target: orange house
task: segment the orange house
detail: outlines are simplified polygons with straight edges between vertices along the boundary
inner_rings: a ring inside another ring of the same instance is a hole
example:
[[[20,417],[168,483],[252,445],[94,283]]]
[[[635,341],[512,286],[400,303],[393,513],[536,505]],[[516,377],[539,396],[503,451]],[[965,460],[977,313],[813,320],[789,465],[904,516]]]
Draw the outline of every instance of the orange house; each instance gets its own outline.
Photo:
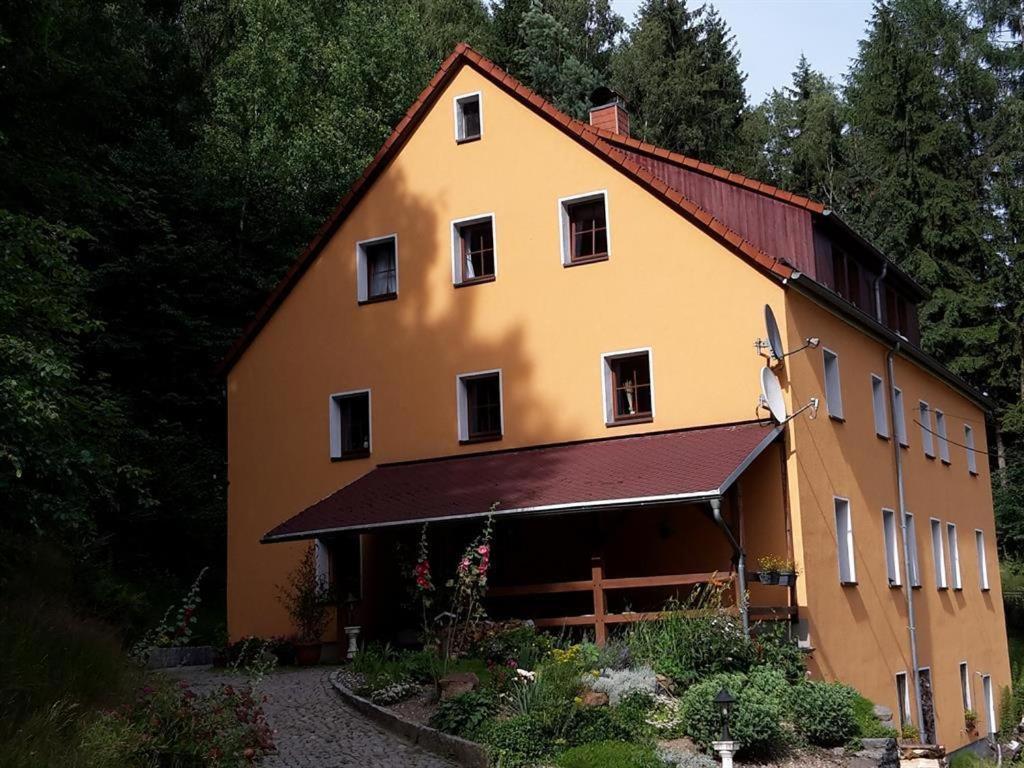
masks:
[[[1010,682],[986,447],[984,398],[919,349],[916,307],[924,296],[916,284],[823,205],[630,138],[626,107],[608,91],[587,125],[571,119],[465,45],[458,48],[441,68],[228,355],[228,614],[231,637],[290,633],[276,590],[312,539],[342,596],[337,625],[360,624],[364,637],[402,638],[416,622],[402,608],[419,530],[429,521],[435,569],[444,567],[476,533],[496,502],[490,613],[533,618],[542,626],[582,626],[601,640],[622,623],[651,618],[668,597],[715,578],[732,582],[743,621],[784,620],[806,649],[815,675],[845,681],[951,749],[994,731],[999,690]],[[789,587],[759,584],[758,558],[769,555],[794,560],[798,576]],[[774,420],[762,401],[762,378],[781,385]],[[765,307],[776,317],[781,359],[766,346]],[[965,709],[978,712],[976,730],[965,728]]]

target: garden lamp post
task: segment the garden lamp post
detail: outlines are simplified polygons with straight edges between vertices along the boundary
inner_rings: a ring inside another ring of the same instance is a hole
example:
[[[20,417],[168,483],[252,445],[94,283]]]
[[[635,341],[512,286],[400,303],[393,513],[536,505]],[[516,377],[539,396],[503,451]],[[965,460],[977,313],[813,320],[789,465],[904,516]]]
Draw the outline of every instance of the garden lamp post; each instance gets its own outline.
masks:
[[[722,730],[720,740],[713,742],[712,746],[719,755],[722,762],[722,768],[733,768],[733,757],[740,747],[738,742],[733,741],[729,729],[729,725],[733,706],[737,701],[727,689],[723,687],[714,698],[713,702],[720,715]]]

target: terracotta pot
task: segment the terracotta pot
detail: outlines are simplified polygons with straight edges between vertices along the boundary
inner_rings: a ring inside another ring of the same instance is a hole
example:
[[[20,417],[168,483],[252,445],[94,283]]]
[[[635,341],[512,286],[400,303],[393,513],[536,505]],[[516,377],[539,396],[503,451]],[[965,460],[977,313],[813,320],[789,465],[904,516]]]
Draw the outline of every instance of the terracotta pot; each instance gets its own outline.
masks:
[[[295,645],[296,659],[297,666],[312,666],[319,663],[321,657],[322,643],[297,644]]]

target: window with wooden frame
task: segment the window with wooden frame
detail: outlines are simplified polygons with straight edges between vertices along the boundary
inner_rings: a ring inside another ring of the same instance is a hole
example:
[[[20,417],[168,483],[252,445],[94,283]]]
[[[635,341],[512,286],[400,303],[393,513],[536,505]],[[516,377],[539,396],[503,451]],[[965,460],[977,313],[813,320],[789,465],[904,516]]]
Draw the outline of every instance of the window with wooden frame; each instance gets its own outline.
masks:
[[[457,391],[459,415],[459,438],[462,443],[482,442],[501,439],[503,432],[501,377],[499,370],[459,375]]]
[[[458,286],[493,281],[496,275],[496,262],[494,228],[494,216],[489,214],[468,219],[461,219],[453,222],[453,282]]]
[[[563,265],[570,266],[609,259],[610,252],[607,216],[607,195],[602,192],[569,198],[565,198],[560,201],[560,211],[563,237],[562,248]]]
[[[361,390],[330,395],[330,432],[331,458],[337,460],[364,458],[370,455],[371,449],[370,390]]]
[[[833,246],[832,252],[833,264],[834,287],[836,292],[851,303],[857,306],[861,305],[861,272],[859,264],[845,250]]]
[[[454,102],[455,114],[456,142],[463,143],[481,139],[483,127],[481,93],[472,93],[456,97]]]
[[[627,352],[609,354],[604,356],[606,424],[611,425],[641,422],[652,420],[654,411],[653,396],[653,381],[650,350],[636,350]]]
[[[391,235],[357,243],[357,283],[358,299],[360,303],[369,303],[397,298],[398,288],[397,235]]]

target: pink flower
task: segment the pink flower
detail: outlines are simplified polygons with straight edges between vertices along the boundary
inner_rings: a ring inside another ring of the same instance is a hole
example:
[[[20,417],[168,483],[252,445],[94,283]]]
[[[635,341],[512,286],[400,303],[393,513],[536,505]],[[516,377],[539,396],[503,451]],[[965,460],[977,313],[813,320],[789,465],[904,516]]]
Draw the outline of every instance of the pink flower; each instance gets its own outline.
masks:
[[[468,557],[464,557],[459,564],[458,569],[459,573],[466,573],[470,566],[470,561]]]
[[[489,549],[488,545],[481,545],[477,548],[477,552],[481,555],[485,557],[488,555]]]

